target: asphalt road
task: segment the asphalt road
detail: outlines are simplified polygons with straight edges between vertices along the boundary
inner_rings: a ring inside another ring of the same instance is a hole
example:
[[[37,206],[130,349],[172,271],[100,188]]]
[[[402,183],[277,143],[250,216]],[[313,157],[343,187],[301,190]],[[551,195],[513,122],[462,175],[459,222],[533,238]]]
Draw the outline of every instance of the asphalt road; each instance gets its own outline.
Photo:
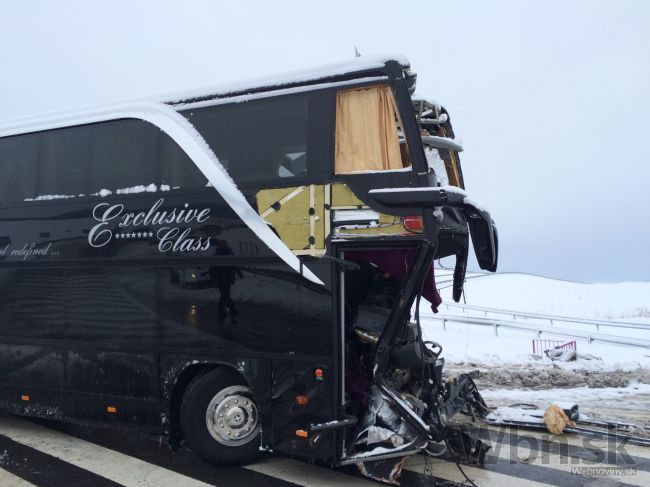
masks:
[[[247,467],[218,468],[204,462],[187,449],[171,449],[157,437],[130,431],[83,427],[50,421],[30,420],[0,414],[0,487],[116,487],[204,487],[208,486],[231,487],[246,486],[263,487],[310,486],[321,487],[374,486],[381,485],[360,476],[354,467],[335,470],[269,454]],[[461,468],[477,486],[544,485],[573,486],[650,485],[650,448],[572,437],[552,437],[543,433],[491,428],[485,428],[478,433],[492,445],[486,465],[482,468],[467,466]],[[416,456],[409,460],[401,479],[403,487],[470,485],[453,462],[431,458],[429,470],[423,456]]]

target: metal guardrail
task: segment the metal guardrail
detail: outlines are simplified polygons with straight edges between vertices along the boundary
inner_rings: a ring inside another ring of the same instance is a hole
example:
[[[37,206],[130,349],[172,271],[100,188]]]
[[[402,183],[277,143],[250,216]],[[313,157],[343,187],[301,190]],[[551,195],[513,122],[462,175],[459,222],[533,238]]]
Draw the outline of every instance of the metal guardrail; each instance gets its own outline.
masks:
[[[539,324],[486,318],[436,314],[432,316],[421,316],[420,320],[431,322],[436,321],[441,322],[444,330],[448,323],[463,323],[481,326],[492,327],[497,337],[499,328],[529,331],[536,334],[538,338],[541,338],[542,334],[581,339],[587,341],[588,343],[599,342],[633,347],[650,348],[650,340],[599,333],[591,333],[581,330],[575,330],[565,329]]]
[[[604,326],[617,328],[640,329],[650,330],[650,324],[622,321],[603,320],[582,318],[536,313],[522,312],[510,310],[452,303],[444,303],[442,306],[457,308],[466,310],[483,312],[486,319],[489,313],[512,316],[514,321],[518,317],[526,319],[538,319],[549,320],[551,327],[555,322],[574,323],[595,326],[597,330],[600,330],[600,326]]]
[[[565,343],[559,340],[537,339],[533,339],[532,344],[533,354],[540,354],[549,349],[571,350],[576,351],[576,341],[574,340]]]

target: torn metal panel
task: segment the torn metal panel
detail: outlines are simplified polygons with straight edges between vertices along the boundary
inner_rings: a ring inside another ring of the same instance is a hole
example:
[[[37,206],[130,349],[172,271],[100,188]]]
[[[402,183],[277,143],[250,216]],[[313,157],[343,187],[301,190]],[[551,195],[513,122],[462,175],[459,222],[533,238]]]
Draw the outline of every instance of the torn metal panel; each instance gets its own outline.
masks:
[[[399,479],[401,475],[404,465],[409,456],[405,456],[397,459],[389,459],[370,461],[363,463],[358,463],[357,466],[361,474],[371,479],[393,485],[400,485]]]

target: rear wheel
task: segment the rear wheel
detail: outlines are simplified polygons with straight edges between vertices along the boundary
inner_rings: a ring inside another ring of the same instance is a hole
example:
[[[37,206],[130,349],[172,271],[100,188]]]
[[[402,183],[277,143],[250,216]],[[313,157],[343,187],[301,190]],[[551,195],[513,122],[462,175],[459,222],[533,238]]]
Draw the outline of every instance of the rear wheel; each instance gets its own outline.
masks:
[[[236,373],[228,369],[219,368],[200,376],[191,383],[184,396],[181,412],[181,425],[186,440],[192,450],[207,461],[222,465],[234,465],[253,462],[259,455],[260,437],[260,422],[258,409],[251,390]]]

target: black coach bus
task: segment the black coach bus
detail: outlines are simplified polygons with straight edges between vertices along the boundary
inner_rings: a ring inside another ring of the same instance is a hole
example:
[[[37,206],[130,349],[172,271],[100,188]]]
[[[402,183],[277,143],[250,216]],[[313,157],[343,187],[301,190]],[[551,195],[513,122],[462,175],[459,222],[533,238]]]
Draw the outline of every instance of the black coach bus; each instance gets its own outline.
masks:
[[[435,309],[440,302],[433,275],[432,259],[455,255],[454,298],[462,292],[470,235],[480,267],[494,272],[497,261],[496,230],[490,215],[465,195],[457,145],[447,112],[436,104],[412,97],[416,79],[405,59],[358,58],[353,62],[264,82],[186,95],[162,102],[131,103],[37,120],[23,120],[0,128],[0,409],[8,413],[94,424],[129,425],[167,434],[173,443],[184,439],[197,454],[220,465],[252,462],[261,449],[329,465],[357,464],[367,476],[396,481],[404,458],[444,442],[454,449],[448,418],[459,411],[481,410],[482,404],[470,378],[443,381],[441,345],[422,340],[415,303],[424,295]]]

